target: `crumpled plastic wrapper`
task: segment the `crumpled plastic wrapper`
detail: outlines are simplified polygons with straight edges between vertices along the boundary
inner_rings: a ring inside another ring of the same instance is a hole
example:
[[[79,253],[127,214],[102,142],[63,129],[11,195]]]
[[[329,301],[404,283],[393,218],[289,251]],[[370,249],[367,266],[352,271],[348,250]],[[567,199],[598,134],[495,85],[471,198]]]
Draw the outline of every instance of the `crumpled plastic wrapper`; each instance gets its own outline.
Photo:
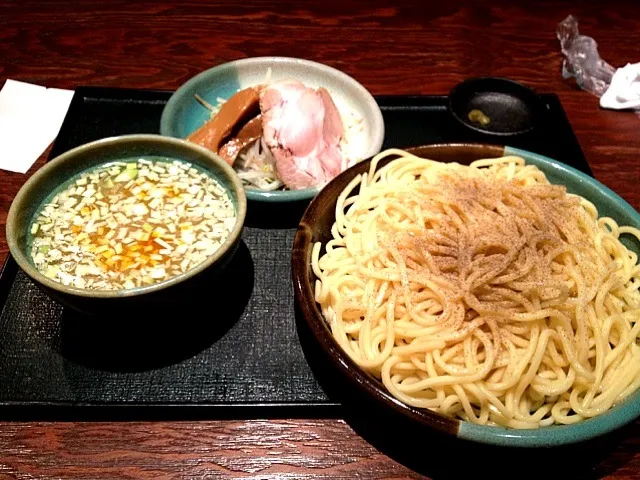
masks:
[[[562,52],[565,58],[562,67],[562,74],[565,79],[575,77],[577,84],[583,89],[601,97],[608,88],[616,69],[600,58],[596,41],[590,37],[579,34],[577,19],[570,14],[566,19],[559,24],[557,30],[557,36],[560,42]]]
[[[601,107],[612,109],[640,109],[640,63],[630,64],[618,69],[614,68],[600,57],[596,41],[592,38],[579,33],[577,19],[570,14],[566,19],[559,23],[557,29],[557,35],[564,58],[562,68],[562,74],[565,79],[574,78],[581,88],[599,97]]]

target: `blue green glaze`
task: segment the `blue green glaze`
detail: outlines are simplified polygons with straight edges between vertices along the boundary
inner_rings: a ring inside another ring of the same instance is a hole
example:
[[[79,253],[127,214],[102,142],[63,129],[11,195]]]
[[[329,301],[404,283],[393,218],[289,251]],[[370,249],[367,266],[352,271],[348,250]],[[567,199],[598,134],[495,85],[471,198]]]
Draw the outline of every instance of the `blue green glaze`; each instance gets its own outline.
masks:
[[[579,442],[599,436],[619,428],[632,421],[640,415],[640,391],[637,391],[622,403],[601,415],[573,425],[552,426],[534,430],[518,430],[478,425],[461,421],[457,437],[478,442],[503,446],[530,447],[548,447]],[[569,166],[541,155],[510,147],[505,147],[505,155],[516,155],[535,165],[543,171],[551,183],[565,185],[569,192],[583,196],[593,203],[597,208],[600,216],[609,216],[622,225],[629,225],[640,229],[640,214],[617,194],[591,177]],[[640,243],[628,234],[622,242],[629,248],[640,255]]]
[[[183,139],[210,119],[210,112],[196,100],[195,95],[197,94],[212,105],[218,105],[218,98],[228,99],[242,87],[239,80],[237,71],[234,65],[227,63],[200,73],[184,84],[168,102],[161,116],[160,131],[162,135]]]

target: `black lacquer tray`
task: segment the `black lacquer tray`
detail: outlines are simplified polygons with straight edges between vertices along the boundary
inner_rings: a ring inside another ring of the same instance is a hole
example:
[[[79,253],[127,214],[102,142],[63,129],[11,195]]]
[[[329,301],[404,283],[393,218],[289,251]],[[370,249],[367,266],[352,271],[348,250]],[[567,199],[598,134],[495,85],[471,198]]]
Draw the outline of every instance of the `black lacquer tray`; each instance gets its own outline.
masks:
[[[171,318],[146,318],[124,324],[117,319],[96,321],[64,309],[39,290],[9,257],[0,275],[0,419],[164,419],[341,416],[340,403],[329,398],[331,375],[318,384],[317,366],[312,369],[317,352],[305,346],[310,342],[297,326],[290,272],[290,252],[301,208],[263,207],[250,202],[243,241],[229,268],[232,273],[224,281],[204,286],[202,304]],[[542,94],[547,109],[541,123],[531,134],[506,138],[472,137],[470,132],[461,130],[448,117],[446,96],[400,96],[376,98],[384,113],[386,132],[384,147],[406,147],[429,143],[479,141],[511,145],[546,155],[592,174],[556,95]],[[83,143],[105,137],[129,133],[158,133],[161,112],[172,92],[81,87],[76,92],[51,154],[51,158]]]

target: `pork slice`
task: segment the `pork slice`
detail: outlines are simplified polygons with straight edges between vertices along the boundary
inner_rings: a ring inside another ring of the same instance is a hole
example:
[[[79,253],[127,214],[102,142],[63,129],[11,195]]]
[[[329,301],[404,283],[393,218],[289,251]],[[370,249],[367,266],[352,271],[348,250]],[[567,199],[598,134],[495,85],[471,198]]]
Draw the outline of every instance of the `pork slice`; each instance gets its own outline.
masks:
[[[306,87],[298,81],[285,81],[270,85],[262,91],[260,104],[263,120],[263,136],[275,159],[278,174],[287,187],[294,189],[308,188],[326,183],[341,171],[342,159],[339,143],[344,131],[338,111],[326,90],[316,90]]]
[[[339,144],[344,135],[344,126],[338,110],[329,93],[325,88],[322,87],[317,90],[322,100],[325,110],[323,130],[325,141],[329,144]]]

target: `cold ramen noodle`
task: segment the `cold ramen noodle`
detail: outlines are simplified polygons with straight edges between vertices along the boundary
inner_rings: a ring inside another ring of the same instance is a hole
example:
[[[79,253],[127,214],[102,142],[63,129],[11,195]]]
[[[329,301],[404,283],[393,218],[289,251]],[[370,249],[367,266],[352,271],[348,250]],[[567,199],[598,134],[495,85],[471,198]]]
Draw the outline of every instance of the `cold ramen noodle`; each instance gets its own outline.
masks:
[[[358,365],[379,378],[389,392],[403,403],[480,424],[499,425],[515,428],[536,428],[556,424],[570,424],[601,414],[637,390],[640,385],[640,269],[637,256],[619,240],[626,234],[640,238],[640,230],[619,225],[611,218],[599,217],[595,206],[586,199],[567,193],[565,187],[550,184],[541,170],[516,156],[477,161],[468,166],[440,163],[392,149],[375,156],[369,172],[355,178],[338,197],[331,241],[313,246],[312,266],[317,279],[314,294],[337,342]],[[391,155],[400,157],[379,169],[378,162]]]
[[[187,163],[156,157],[149,157],[107,164],[89,170],[75,177],[58,191],[41,207],[31,227],[31,254],[33,262],[40,272],[51,279],[73,287],[100,290],[127,289],[155,284],[185,272],[199,264],[216,251],[228,237],[236,222],[236,213],[230,197],[216,179]]]

